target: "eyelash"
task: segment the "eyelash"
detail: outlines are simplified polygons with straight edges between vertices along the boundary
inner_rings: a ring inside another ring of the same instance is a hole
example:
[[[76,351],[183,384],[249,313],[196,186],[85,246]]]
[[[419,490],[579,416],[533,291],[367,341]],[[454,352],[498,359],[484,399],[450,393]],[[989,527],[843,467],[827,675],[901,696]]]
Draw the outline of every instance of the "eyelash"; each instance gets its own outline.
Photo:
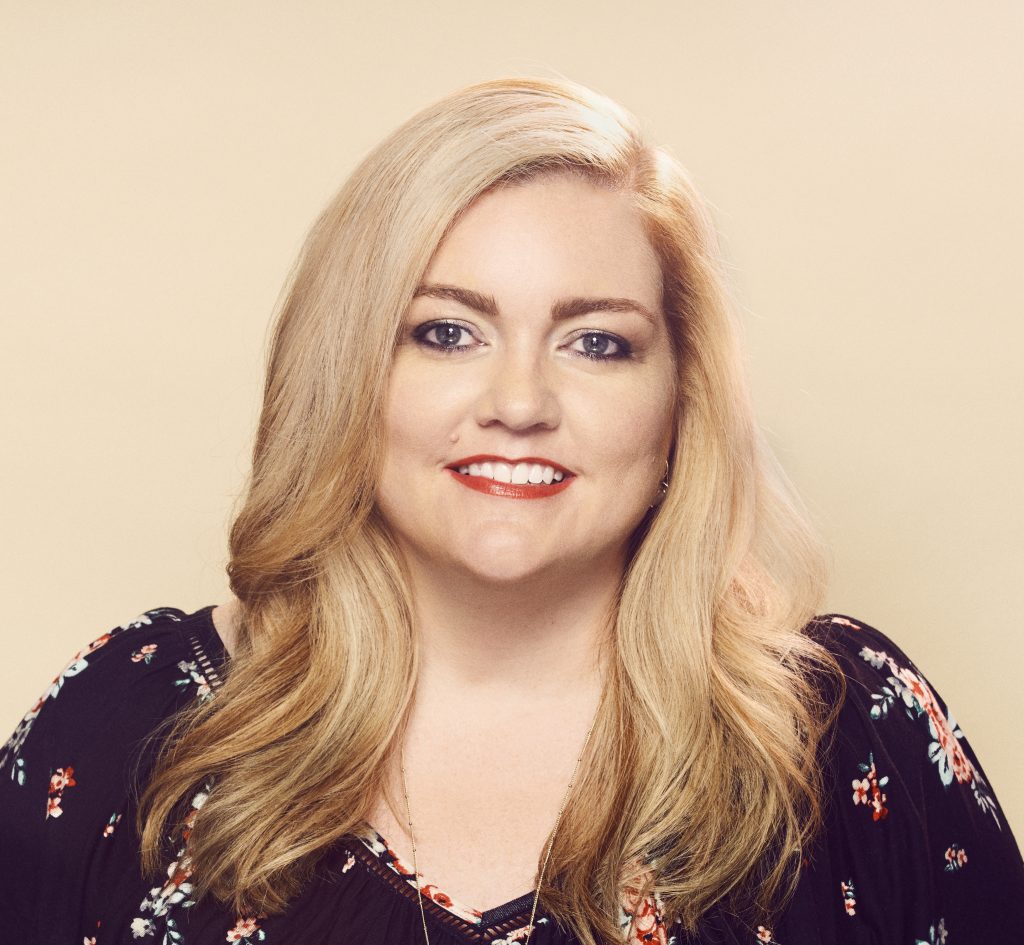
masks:
[[[452,326],[470,334],[466,327],[455,322],[444,320],[433,320],[420,325],[411,332],[412,336],[417,343],[447,355],[451,355],[461,351],[469,350],[470,346],[460,345],[456,346],[445,345],[427,340],[426,335],[438,327]],[[600,355],[574,350],[575,355],[594,361],[612,361],[632,358],[632,349],[628,342],[618,336],[603,331],[591,330],[580,335],[573,341],[594,336],[608,339],[618,347],[618,353],[609,355]]]

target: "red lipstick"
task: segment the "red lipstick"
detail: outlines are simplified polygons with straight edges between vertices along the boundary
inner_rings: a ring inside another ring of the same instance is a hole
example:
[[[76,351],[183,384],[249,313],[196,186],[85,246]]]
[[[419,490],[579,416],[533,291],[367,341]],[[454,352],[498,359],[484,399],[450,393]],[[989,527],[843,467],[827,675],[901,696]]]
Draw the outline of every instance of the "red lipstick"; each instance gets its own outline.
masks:
[[[575,474],[549,459],[541,457],[522,457],[514,459],[488,454],[478,454],[455,461],[446,468],[459,483],[481,493],[501,497],[523,499],[544,498],[552,496],[564,490],[576,478]],[[485,462],[500,462],[513,467],[519,463],[528,463],[549,466],[563,474],[564,478],[557,482],[533,484],[508,483],[481,476],[460,473],[457,468]]]

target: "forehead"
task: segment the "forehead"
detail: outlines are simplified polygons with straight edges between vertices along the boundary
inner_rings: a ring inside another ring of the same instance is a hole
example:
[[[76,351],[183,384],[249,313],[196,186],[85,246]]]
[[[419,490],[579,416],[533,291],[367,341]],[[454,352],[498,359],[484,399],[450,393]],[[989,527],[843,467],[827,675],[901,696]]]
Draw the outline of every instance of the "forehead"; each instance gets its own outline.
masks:
[[[653,309],[660,306],[662,280],[659,263],[645,231],[642,218],[628,194],[566,174],[546,174],[525,182],[503,185],[482,194],[459,217],[437,249],[424,277],[430,281],[442,281],[509,294],[525,293],[560,294],[573,291],[614,295],[635,294]]]

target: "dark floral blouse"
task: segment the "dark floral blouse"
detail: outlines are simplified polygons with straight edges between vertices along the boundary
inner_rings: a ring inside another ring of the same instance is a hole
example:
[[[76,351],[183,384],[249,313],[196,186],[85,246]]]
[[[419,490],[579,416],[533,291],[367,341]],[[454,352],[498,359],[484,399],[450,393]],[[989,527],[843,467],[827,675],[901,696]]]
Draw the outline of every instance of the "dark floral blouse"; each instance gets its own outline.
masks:
[[[415,874],[371,827],[336,844],[287,911],[276,916],[235,915],[210,896],[194,903],[190,869],[174,858],[160,884],[144,880],[139,869],[133,779],[152,760],[154,728],[192,700],[212,699],[227,670],[227,655],[212,623],[212,605],[190,614],[170,606],[153,609],[99,637],[74,656],[25,716],[0,753],[0,939],[13,945],[218,945],[225,942],[284,945],[410,945],[424,941],[417,896],[422,895],[433,945],[511,945],[524,941],[533,892],[483,913]],[[828,754],[827,828],[804,859],[797,893],[777,922],[748,925],[714,909],[705,918],[695,939],[663,919],[660,900],[624,895],[618,912],[624,942],[683,943],[953,945],[1024,942],[1024,862],[991,785],[948,707],[905,653],[884,634],[858,620],[830,613],[810,625],[841,659],[849,689]],[[540,910],[531,943],[567,945],[573,940]],[[194,811],[203,805],[210,785],[190,799]]]

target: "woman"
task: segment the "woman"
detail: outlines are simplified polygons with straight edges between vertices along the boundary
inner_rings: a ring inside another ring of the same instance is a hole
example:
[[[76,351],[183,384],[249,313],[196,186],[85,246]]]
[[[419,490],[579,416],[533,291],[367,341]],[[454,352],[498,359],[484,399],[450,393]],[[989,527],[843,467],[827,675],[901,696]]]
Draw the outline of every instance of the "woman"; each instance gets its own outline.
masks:
[[[679,164],[643,142],[632,118],[607,99],[573,83],[513,78],[472,86],[419,113],[370,153],[311,229],[276,323],[248,494],[230,533],[232,603],[193,612],[158,607],[92,642],[57,679],[9,740],[4,754],[2,883],[8,939],[21,942],[513,943],[686,942],[961,942],[1013,937],[1024,924],[1024,864],[989,783],[942,701],[898,645],[859,619],[818,613],[825,589],[824,555],[754,424],[712,225]]]

